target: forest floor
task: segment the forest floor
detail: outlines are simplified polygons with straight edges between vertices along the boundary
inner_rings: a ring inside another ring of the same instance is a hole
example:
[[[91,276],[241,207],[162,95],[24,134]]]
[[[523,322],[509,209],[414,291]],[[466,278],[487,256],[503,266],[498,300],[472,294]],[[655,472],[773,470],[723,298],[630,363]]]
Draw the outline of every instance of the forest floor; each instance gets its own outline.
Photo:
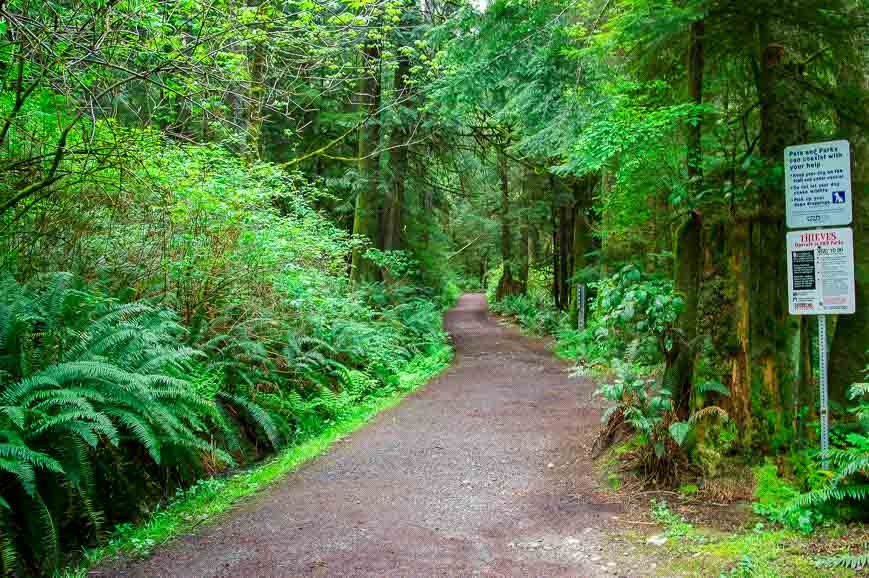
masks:
[[[599,427],[602,404],[592,398],[593,382],[569,377],[566,363],[555,358],[543,343],[489,318],[483,295],[464,295],[444,321],[456,348],[455,362],[448,371],[268,490],[247,501],[212,524],[158,549],[149,560],[118,562],[88,575],[157,577],[300,576],[586,576],[719,575],[710,568],[700,569],[694,552],[677,553],[693,563],[675,570],[671,547],[649,546],[647,537],[667,530],[667,525],[640,515],[632,503],[604,486],[587,451]]]

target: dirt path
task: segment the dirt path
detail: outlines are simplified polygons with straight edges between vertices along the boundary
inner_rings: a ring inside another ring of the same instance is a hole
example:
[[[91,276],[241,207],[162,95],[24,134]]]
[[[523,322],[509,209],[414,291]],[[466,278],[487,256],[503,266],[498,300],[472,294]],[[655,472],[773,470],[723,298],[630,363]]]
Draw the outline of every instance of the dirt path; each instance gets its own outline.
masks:
[[[197,535],[185,537],[158,551],[151,559],[111,570],[103,575],[152,577],[299,576],[633,576],[655,572],[614,551],[613,542],[602,533],[622,508],[597,493],[585,449],[598,424],[600,409],[589,401],[593,385],[569,378],[564,364],[553,358],[540,341],[530,339],[488,318],[483,295],[465,295],[445,319],[456,346],[456,361],[449,371],[267,492],[246,503]]]

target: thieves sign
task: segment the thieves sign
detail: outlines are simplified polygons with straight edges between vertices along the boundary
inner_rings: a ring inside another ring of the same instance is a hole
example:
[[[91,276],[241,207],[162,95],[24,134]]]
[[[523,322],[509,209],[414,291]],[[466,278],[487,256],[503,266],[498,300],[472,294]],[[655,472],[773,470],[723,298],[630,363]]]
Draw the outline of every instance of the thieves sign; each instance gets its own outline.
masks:
[[[795,315],[853,314],[855,310],[855,299],[853,237],[851,228],[838,228],[795,231],[787,233],[788,263],[789,313]]]
[[[786,197],[786,220],[788,228],[800,228],[824,226],[849,225],[852,220],[851,180],[850,169],[850,148],[847,140],[799,145],[787,147],[784,154]]]

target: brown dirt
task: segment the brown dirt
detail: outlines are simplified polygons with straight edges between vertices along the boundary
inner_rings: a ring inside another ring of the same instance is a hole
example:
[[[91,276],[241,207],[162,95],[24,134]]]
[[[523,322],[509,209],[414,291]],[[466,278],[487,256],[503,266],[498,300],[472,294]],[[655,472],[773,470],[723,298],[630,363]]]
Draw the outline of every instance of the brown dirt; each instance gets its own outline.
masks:
[[[464,295],[444,321],[456,347],[456,363],[440,377],[274,487],[247,502],[197,534],[185,536],[160,549],[150,560],[126,563],[99,571],[94,575],[154,577],[309,576],[639,576],[655,572],[609,537],[624,507],[599,490],[587,449],[599,425],[600,405],[592,400],[593,383],[569,377],[565,364],[553,358],[542,343],[489,319],[483,295]]]

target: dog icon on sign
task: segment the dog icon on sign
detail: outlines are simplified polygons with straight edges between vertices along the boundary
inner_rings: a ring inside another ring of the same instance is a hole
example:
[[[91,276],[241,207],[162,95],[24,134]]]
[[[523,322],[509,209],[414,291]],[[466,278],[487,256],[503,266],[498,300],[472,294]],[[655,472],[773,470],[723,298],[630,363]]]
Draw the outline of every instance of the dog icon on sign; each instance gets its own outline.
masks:
[[[841,204],[845,203],[846,195],[846,191],[832,191],[832,204]]]

